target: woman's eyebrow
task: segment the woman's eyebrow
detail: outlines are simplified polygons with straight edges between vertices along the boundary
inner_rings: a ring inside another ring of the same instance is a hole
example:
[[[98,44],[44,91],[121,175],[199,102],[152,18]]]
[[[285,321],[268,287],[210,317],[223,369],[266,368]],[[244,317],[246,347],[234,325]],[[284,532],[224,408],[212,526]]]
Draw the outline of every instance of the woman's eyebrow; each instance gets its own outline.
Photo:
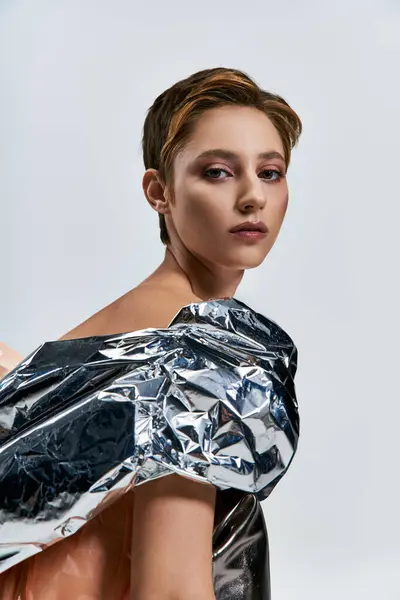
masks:
[[[238,161],[240,157],[235,153],[231,151],[223,149],[215,148],[217,149],[210,149],[203,152],[195,158],[198,160],[203,158],[214,157],[218,157],[223,158],[229,160]],[[279,158],[285,162],[284,157],[277,151],[272,150],[266,152],[260,153],[257,158],[260,159],[264,159]]]

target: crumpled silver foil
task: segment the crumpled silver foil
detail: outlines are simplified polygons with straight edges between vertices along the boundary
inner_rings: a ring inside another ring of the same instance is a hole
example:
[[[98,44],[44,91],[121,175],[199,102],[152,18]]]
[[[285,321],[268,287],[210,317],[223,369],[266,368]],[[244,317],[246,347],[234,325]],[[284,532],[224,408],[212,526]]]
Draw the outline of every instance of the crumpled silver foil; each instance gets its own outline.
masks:
[[[82,527],[110,494],[123,493],[133,487],[174,472],[201,482],[214,484],[219,490],[234,489],[252,493],[261,501],[266,498],[289,467],[297,447],[299,431],[299,420],[294,381],[297,364],[297,350],[291,338],[273,321],[257,313],[236,298],[195,303],[183,307],[166,329],[147,329],[127,333],[44,343],[0,381],[0,573]]]

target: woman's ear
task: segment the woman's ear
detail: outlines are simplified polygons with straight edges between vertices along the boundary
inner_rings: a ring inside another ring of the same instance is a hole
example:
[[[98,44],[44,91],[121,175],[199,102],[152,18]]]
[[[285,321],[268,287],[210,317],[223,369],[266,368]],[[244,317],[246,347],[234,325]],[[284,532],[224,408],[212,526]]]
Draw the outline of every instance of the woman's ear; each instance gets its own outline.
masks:
[[[169,196],[166,189],[166,185],[161,180],[158,170],[154,169],[147,169],[144,174],[142,182],[142,188],[147,199],[151,207],[157,212],[163,214],[167,214],[169,211]]]

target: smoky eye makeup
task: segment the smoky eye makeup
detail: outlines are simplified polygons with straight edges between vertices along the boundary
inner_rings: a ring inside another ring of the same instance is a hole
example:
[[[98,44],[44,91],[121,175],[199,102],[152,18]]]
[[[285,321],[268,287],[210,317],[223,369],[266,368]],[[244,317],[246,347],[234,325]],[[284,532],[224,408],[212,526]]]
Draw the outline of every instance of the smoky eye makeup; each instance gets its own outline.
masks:
[[[205,165],[201,170],[202,173],[206,173],[210,171],[224,171],[228,173],[232,173],[233,169],[230,168],[225,165],[221,165],[213,163],[215,164]]]
[[[213,164],[202,166],[200,174],[200,178],[207,180],[223,180],[235,176],[234,170],[218,164],[212,163]],[[270,183],[275,183],[280,181],[287,176],[284,171],[278,167],[274,166],[269,166],[260,169],[257,174],[260,178]],[[220,175],[225,172],[225,177]]]

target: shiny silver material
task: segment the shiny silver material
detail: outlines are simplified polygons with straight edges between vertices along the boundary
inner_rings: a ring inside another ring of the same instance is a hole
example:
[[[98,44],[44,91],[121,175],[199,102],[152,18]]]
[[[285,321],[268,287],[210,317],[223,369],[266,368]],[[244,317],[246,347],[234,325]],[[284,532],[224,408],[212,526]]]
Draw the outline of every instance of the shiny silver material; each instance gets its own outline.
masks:
[[[213,570],[214,590],[217,600],[269,600],[271,591],[270,577],[268,537],[263,513],[260,502],[254,494],[244,494],[235,490],[217,492],[217,507],[224,516],[221,522],[214,527],[213,542]]]
[[[195,303],[183,307],[166,329],[146,329],[129,333],[44,343],[0,382],[0,573],[82,527],[110,494],[117,497],[133,487],[174,472],[201,482],[212,484],[218,488],[213,547],[215,593],[218,599],[267,600],[270,596],[267,534],[259,502],[267,497],[290,465],[298,444],[299,421],[294,383],[297,361],[297,350],[290,337],[274,322],[264,317],[235,298]]]

